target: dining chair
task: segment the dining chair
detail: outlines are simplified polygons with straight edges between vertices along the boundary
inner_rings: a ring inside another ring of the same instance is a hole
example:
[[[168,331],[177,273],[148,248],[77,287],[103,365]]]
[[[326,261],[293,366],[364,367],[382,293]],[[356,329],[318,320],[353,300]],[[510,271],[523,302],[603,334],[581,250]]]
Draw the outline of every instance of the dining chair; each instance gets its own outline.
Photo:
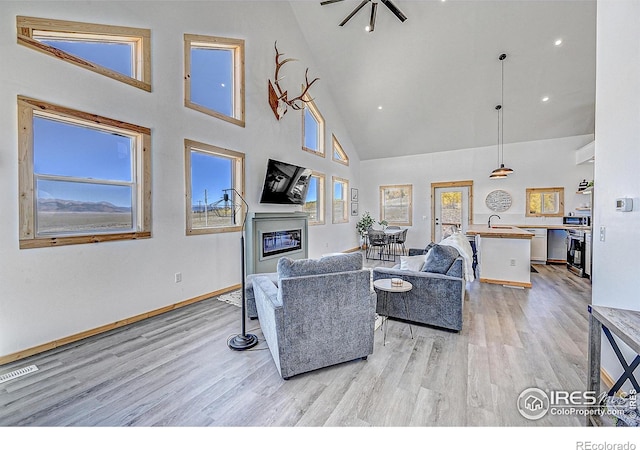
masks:
[[[368,244],[366,258],[369,259],[390,260],[391,255],[390,250],[390,243],[389,236],[384,231],[380,230],[369,229],[367,234],[368,240]],[[379,256],[376,258],[376,254]]]

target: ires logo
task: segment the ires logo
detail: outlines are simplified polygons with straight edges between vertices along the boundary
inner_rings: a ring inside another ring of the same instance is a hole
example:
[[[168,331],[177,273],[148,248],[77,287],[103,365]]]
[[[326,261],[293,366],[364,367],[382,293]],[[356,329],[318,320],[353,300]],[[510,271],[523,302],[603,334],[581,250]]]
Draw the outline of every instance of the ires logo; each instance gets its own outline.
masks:
[[[527,388],[519,396],[517,400],[517,407],[520,414],[524,417],[530,420],[537,420],[543,417],[549,412],[553,415],[593,415],[602,414],[602,410],[598,406],[606,396],[606,392],[599,397],[592,391],[544,391],[538,388]]]

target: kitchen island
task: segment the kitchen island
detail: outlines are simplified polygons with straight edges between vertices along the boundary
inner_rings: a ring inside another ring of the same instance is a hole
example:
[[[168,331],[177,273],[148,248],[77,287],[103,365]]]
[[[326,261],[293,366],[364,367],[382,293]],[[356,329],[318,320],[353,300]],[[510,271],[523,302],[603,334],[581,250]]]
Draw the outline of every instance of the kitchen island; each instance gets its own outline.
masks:
[[[485,225],[470,225],[467,231],[468,235],[475,236],[476,246],[480,275],[480,282],[499,284],[506,286],[522,287],[531,288],[530,273],[531,240],[535,234],[514,226],[495,225],[491,227]]]

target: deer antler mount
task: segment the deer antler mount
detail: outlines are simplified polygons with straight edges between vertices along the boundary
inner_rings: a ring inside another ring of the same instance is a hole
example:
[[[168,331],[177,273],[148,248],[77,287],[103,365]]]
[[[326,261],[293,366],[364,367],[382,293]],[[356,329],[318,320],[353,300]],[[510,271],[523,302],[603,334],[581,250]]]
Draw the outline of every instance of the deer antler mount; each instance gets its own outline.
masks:
[[[286,63],[297,60],[292,58],[280,59],[284,53],[279,53],[276,42],[274,46],[276,54],[275,59],[276,66],[273,84],[269,79],[268,87],[269,93],[269,103],[277,119],[279,121],[290,108],[294,110],[300,110],[305,107],[305,103],[313,100],[305,97],[310,88],[319,78],[309,81],[308,74],[308,67],[305,72],[305,83],[301,94],[295,98],[289,99],[287,90],[283,90],[279,83],[284,77],[280,77],[280,70]]]

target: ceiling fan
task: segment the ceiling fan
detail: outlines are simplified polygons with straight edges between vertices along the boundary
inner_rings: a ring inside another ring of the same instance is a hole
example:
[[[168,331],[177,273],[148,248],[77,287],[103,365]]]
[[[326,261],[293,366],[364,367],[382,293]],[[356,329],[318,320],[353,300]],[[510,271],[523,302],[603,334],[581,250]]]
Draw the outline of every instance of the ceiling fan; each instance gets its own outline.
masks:
[[[338,26],[343,26],[356,14],[368,3],[371,3],[371,13],[369,25],[367,26],[366,30],[370,32],[374,31],[376,16],[376,14],[378,3],[372,0],[363,0]],[[407,18],[392,2],[391,0],[379,0],[403,23]],[[326,0],[321,2],[322,6],[342,1],[344,0]]]

